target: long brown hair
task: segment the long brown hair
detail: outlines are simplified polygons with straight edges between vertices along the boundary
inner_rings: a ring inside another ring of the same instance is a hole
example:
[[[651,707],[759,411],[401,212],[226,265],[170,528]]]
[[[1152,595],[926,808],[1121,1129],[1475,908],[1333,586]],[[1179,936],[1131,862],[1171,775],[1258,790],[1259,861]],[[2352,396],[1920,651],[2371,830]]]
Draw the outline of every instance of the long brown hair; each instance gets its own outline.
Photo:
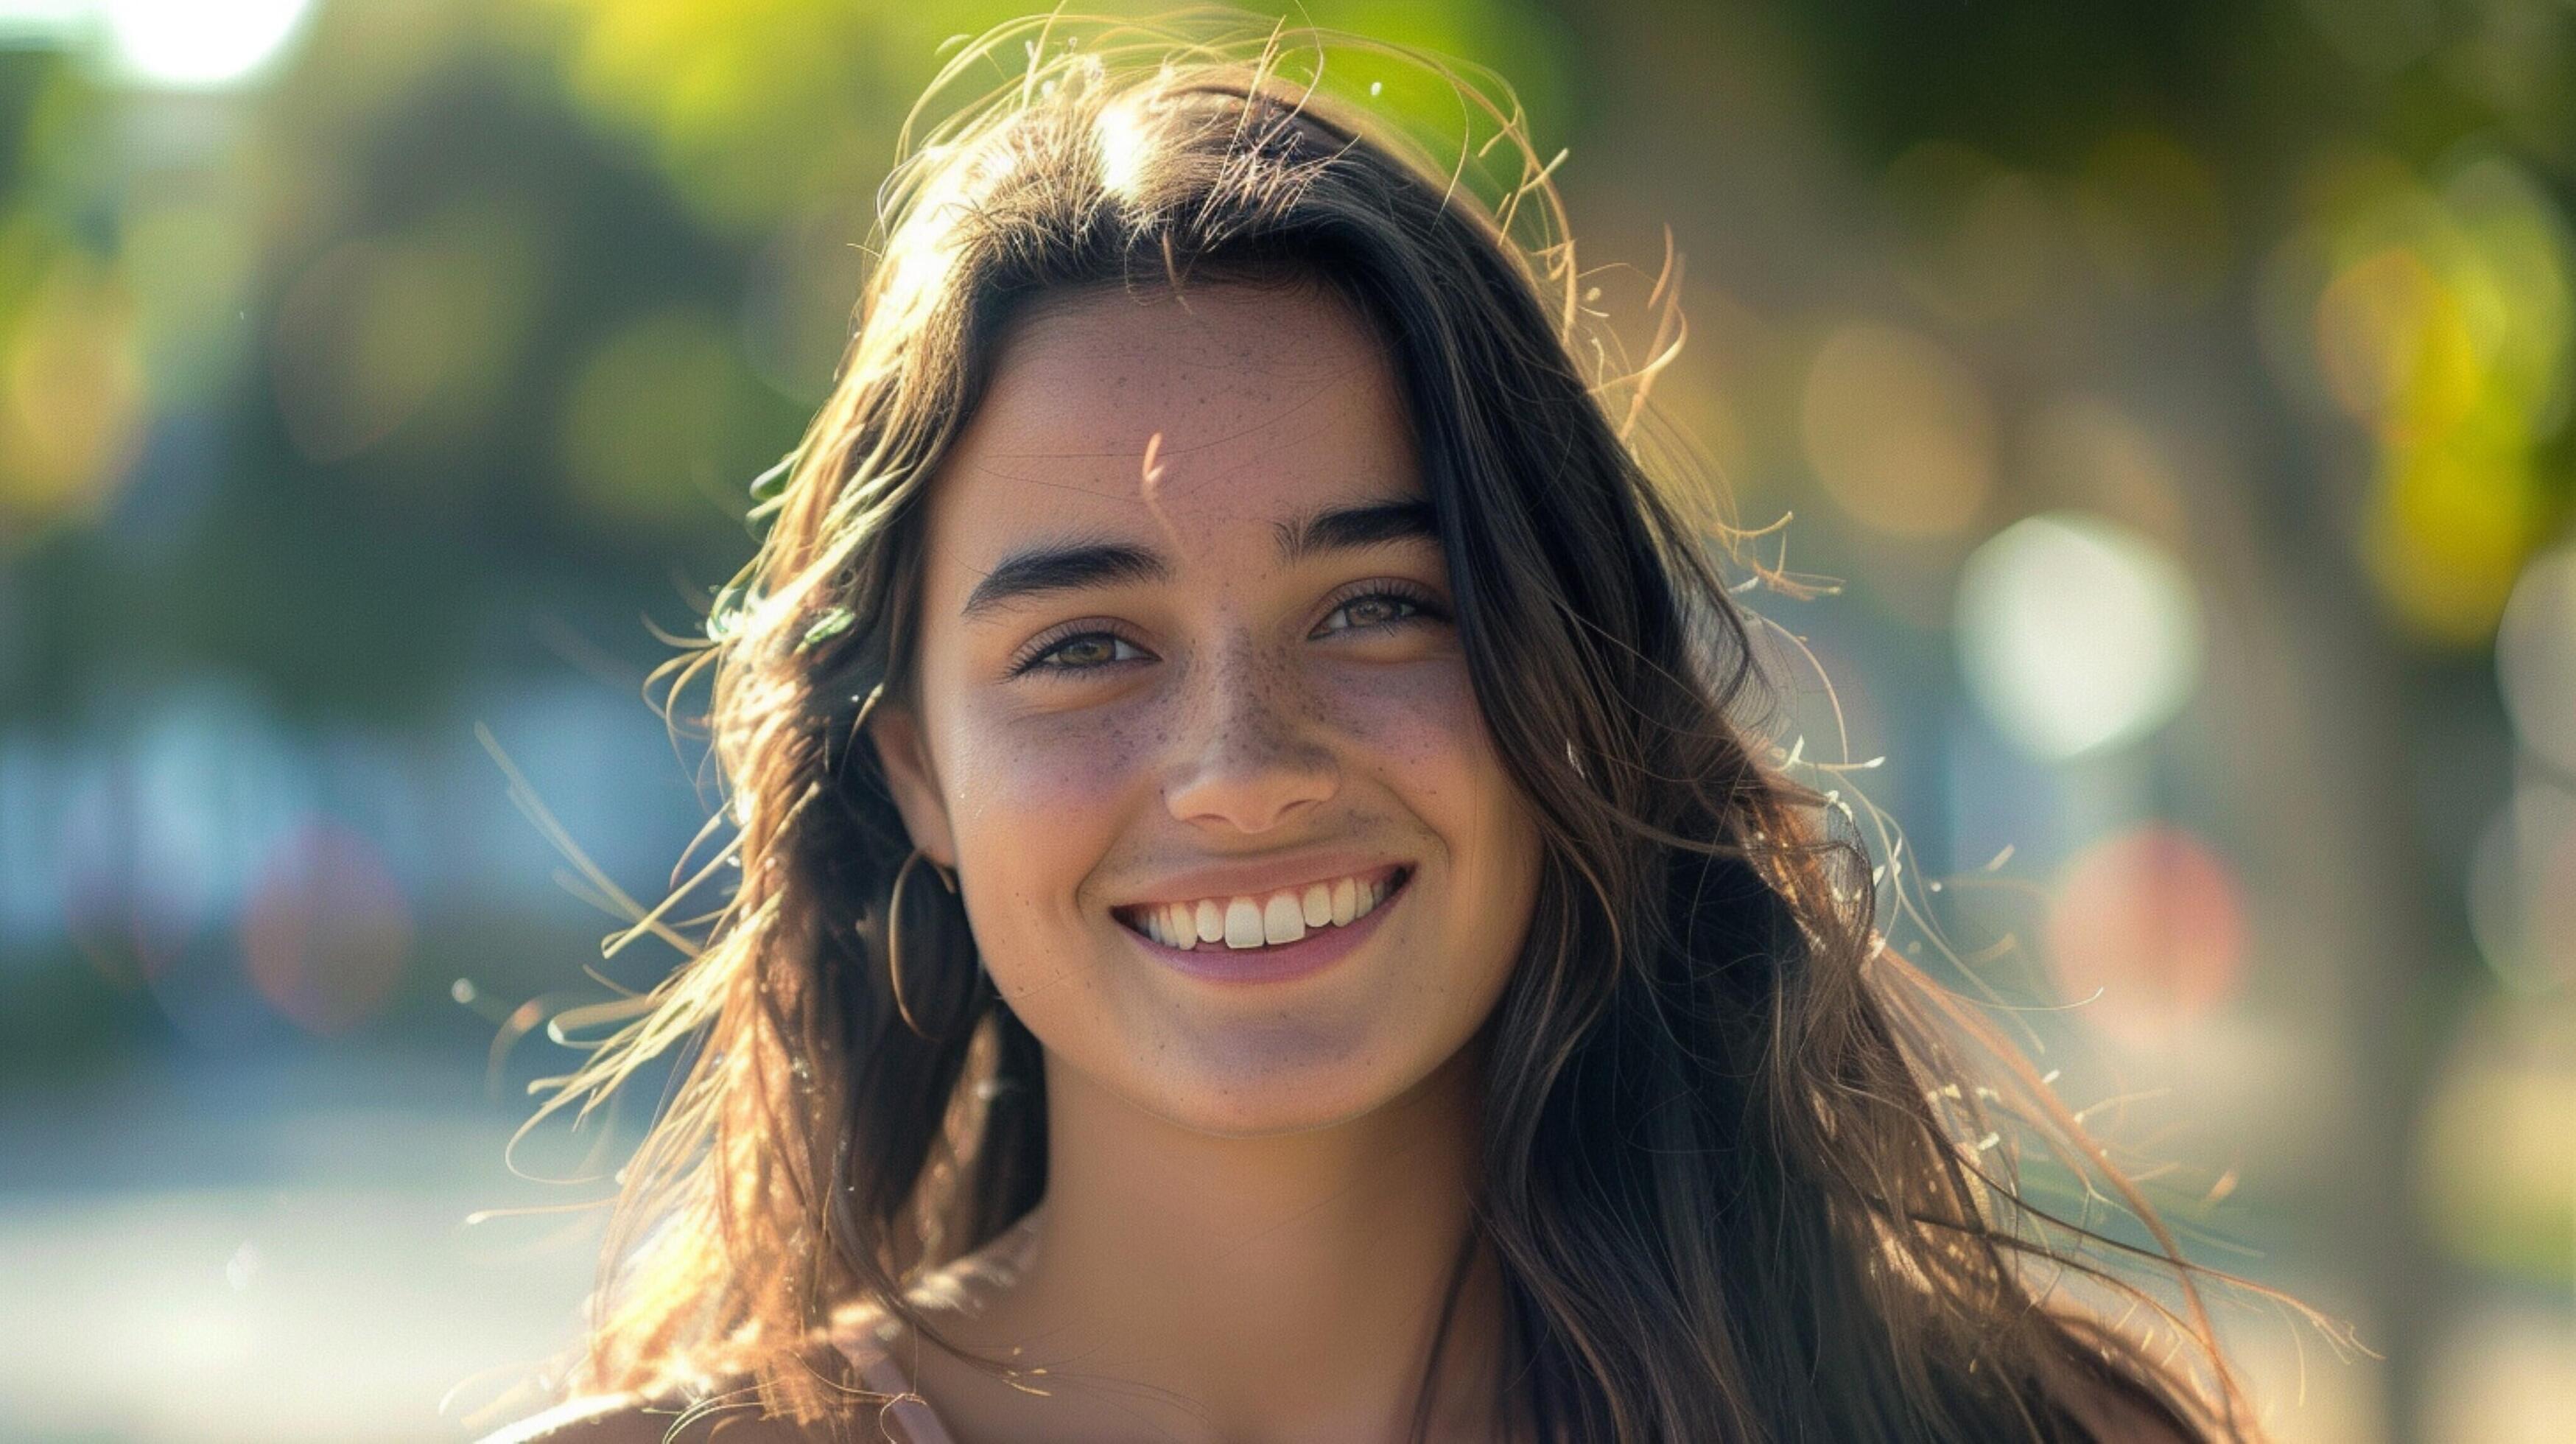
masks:
[[[1738,537],[1697,479],[1649,467],[1635,433],[1649,381],[1681,336],[1669,264],[1640,361],[1627,364],[1588,310],[1558,197],[1506,90],[1421,57],[1325,33],[1049,20],[997,30],[953,60],[932,96],[1008,72],[913,143],[888,186],[881,249],[834,392],[758,504],[760,553],[718,601],[706,646],[673,662],[672,695],[701,678],[732,838],[701,877],[740,873],[702,938],[640,920],[694,952],[548,1104],[597,1103],[648,1058],[680,1049],[682,1081],[627,1172],[586,1357],[587,1383],[625,1389],[729,1377],[800,1422],[856,1420],[859,1391],[815,1337],[835,1307],[866,1304],[940,1340],[905,1289],[998,1236],[1041,1200],[1048,1176],[1041,1049],[981,970],[959,899],[919,868],[863,729],[875,704],[910,695],[925,493],[991,375],[1003,331],[1033,298],[1074,288],[1284,277],[1326,285],[1372,323],[1401,377],[1482,715],[1545,837],[1543,883],[1515,974],[1484,1030],[1483,1176],[1470,1241],[1498,1261],[1508,1302],[1502,1412],[1550,1440],[2047,1440],[2091,1438],[2106,1394],[2192,1438],[2250,1438],[2255,1430],[2185,1262],[2148,1205],[1991,1026],[1886,945],[1869,855],[1846,801],[1801,783],[1759,730],[1778,695],[1723,570]],[[1481,141],[1448,158],[1321,76],[1323,57],[1356,49],[1453,88]],[[2157,1247],[2131,1250],[2044,1212],[2020,1194],[1989,1101],[2142,1223]]]

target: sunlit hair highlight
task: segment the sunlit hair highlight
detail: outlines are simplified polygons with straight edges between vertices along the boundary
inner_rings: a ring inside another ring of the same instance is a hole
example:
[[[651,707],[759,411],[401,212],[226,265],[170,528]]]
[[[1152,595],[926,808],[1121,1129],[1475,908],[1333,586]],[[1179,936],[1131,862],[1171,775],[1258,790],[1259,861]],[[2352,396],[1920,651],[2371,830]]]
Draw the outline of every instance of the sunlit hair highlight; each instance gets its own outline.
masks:
[[[678,1052],[680,1082],[626,1173],[581,1376],[589,1387],[679,1391],[857,1430],[876,1404],[820,1336],[838,1308],[874,1309],[942,1338],[905,1290],[1002,1233],[1041,1199],[1048,1173],[1040,1050],[980,969],[960,901],[918,867],[864,731],[873,708],[911,687],[925,492],[1030,303],[1080,288],[1253,282],[1321,285],[1370,322],[1404,384],[1480,709],[1547,842],[1540,895],[1513,978],[1479,1040],[1490,1060],[1475,1228],[1506,1282],[1502,1412],[1545,1440],[2087,1439],[2095,1401],[2119,1397],[2192,1439],[2257,1435],[2186,1262],[2151,1208],[1987,1018],[1889,948],[1855,790],[1797,781],[1803,761],[1764,739],[1780,698],[1740,585],[1800,593],[1654,426],[1647,395],[1684,335],[1671,253],[1644,301],[1649,335],[1632,357],[1595,303],[1600,276],[1577,267],[1561,201],[1509,90],[1491,76],[1356,37],[1215,19],[1141,24],[1055,17],[1001,28],[955,53],[908,127],[882,201],[882,240],[834,391],[755,507],[760,553],[717,601],[706,641],[666,669],[672,707],[699,680],[730,836],[698,878],[739,877],[699,937],[668,921],[678,897],[636,923],[691,953],[545,1105],[590,1110],[650,1059]],[[2136,1222],[2155,1247],[2138,1250],[2041,1209],[2015,1183],[2025,1138]],[[1454,131],[1394,120],[1347,76],[1365,72],[1456,101]],[[901,903],[903,1006],[890,979],[887,919]]]

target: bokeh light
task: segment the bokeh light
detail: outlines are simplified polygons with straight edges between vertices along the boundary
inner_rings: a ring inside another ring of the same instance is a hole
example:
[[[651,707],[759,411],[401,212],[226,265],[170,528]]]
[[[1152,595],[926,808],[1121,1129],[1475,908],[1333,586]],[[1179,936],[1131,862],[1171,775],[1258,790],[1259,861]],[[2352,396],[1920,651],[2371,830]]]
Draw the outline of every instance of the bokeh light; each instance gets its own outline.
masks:
[[[0,540],[57,520],[99,515],[138,450],[143,419],[143,378],[135,347],[136,316],[131,293],[111,267],[79,250],[65,247],[46,259],[44,244],[31,226],[0,226],[0,258],[33,267],[37,280],[14,317],[0,316]]]
[[[2555,1311],[2522,1303],[2484,1305],[2446,1325],[2430,1371],[2433,1387],[2426,1391],[2419,1437],[2442,1444],[2564,1444],[2576,1412],[2576,1327]],[[2542,1116],[2520,1109],[2512,1116],[2520,1123],[2547,1126]],[[2555,1099],[2562,1109],[2576,1098]]]
[[[123,78],[140,84],[187,89],[213,89],[239,85],[258,78],[276,63],[304,21],[313,0],[101,0],[115,66]]]
[[[1877,323],[1853,323],[1834,331],[1820,346],[1809,371],[1801,413],[1808,456],[1828,495],[1851,517],[1878,531],[1904,536],[1940,535],[1962,529],[1978,515],[1994,486],[1993,425],[1988,405],[1975,378],[1956,357],[1922,334]]]
[[[2503,614],[2496,641],[2496,670],[2507,709],[2522,744],[2570,777],[2576,779],[2576,546],[2565,546],[2535,557],[2518,578]]]
[[[2056,891],[2047,926],[2047,964],[2062,999],[2080,1005],[2080,1016],[2111,1035],[2138,1044],[2168,1043],[2238,989],[2248,960],[2248,923],[2242,889],[2232,868],[2207,843],[2182,827],[2159,824],[2124,831],[2092,844],[2070,861]]]
[[[2158,728],[2186,702],[2198,677],[2203,649],[2201,612],[2189,577],[2165,551],[2123,526],[2079,513],[2050,513],[2017,522],[1976,549],[1962,570],[1954,616],[1966,677],[1978,702],[2005,733],[2039,755],[2064,760],[2122,745]]]
[[[2421,1153],[2417,1182],[2419,1202],[2450,1255],[2476,1265],[2522,1278],[2565,1282],[2576,1263],[2576,1132],[2565,1124],[2576,1108],[2576,1030],[2570,1030],[2570,1001],[2562,997],[2544,1002],[2493,1000],[2473,1011],[2442,1058],[2419,1134]]]
[[[2365,533],[2365,557],[2388,602],[2415,631],[2428,640],[2458,646],[2476,645],[2491,633],[2541,515],[2529,461],[2510,446],[2487,444],[2455,434],[2451,445],[2392,452],[2377,489]]]
[[[2569,411],[2572,250],[2567,224],[2554,199],[2520,164],[2484,145],[2462,145],[2427,175],[2382,154],[2349,155],[2320,166],[2309,187],[2312,219],[2275,254],[2267,310],[2280,362],[2365,431],[2374,450],[2359,536],[2363,558],[2396,620],[2426,641],[2465,648],[2488,640],[2526,553],[2543,540],[2550,510],[2549,443],[2566,429]],[[2314,286],[2305,348],[2280,344],[2295,297]]]
[[[885,138],[860,130],[861,119],[877,111],[899,113],[890,96],[872,99],[852,78],[869,73],[873,54],[904,10],[787,0],[716,6],[600,0],[539,0],[529,8],[552,15],[564,26],[564,43],[554,49],[571,92],[588,107],[647,138],[658,161],[692,206],[714,224],[747,231],[777,219],[820,190],[835,168],[880,162]]]
[[[2576,978],[2576,793],[2535,777],[2518,785],[2481,835],[2470,860],[2467,900],[2470,924],[2483,958],[2516,993],[2537,994],[2560,988]]]
[[[372,844],[362,834],[316,819],[282,837],[265,858],[245,901],[239,928],[243,964],[261,996],[285,1016],[311,1032],[342,1033],[372,1017],[390,998],[411,949],[412,923],[404,894]]]
[[[2359,259],[2338,274],[2318,300],[2318,355],[2335,398],[2355,417],[2393,441],[2415,441],[2447,431],[2474,409],[2483,377],[2459,298],[2411,247],[2392,246]]]

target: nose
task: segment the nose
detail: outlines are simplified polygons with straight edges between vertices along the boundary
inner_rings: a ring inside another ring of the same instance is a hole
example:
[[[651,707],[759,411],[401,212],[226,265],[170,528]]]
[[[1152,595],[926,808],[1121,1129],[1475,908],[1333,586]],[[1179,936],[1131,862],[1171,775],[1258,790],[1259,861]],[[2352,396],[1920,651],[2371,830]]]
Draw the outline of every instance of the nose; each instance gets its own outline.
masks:
[[[1313,699],[1292,664],[1239,644],[1201,666],[1187,683],[1193,694],[1177,712],[1183,719],[1176,771],[1165,792],[1171,814],[1181,822],[1253,833],[1268,831],[1328,801],[1338,789],[1339,765],[1331,749],[1322,742]]]

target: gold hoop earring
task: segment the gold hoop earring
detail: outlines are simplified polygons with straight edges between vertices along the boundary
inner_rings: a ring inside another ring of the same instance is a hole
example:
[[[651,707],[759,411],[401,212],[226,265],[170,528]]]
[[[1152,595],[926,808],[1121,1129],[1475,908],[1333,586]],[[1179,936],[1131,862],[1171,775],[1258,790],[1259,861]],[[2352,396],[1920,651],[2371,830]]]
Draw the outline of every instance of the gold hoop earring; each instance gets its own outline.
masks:
[[[900,933],[900,915],[906,880],[917,863],[928,860],[945,888],[952,894],[957,893],[957,882],[952,871],[916,846],[898,869],[889,891],[886,928],[886,943],[888,978],[899,1016],[908,1028],[925,1041],[938,1041],[922,1029],[910,1010],[902,981]]]

